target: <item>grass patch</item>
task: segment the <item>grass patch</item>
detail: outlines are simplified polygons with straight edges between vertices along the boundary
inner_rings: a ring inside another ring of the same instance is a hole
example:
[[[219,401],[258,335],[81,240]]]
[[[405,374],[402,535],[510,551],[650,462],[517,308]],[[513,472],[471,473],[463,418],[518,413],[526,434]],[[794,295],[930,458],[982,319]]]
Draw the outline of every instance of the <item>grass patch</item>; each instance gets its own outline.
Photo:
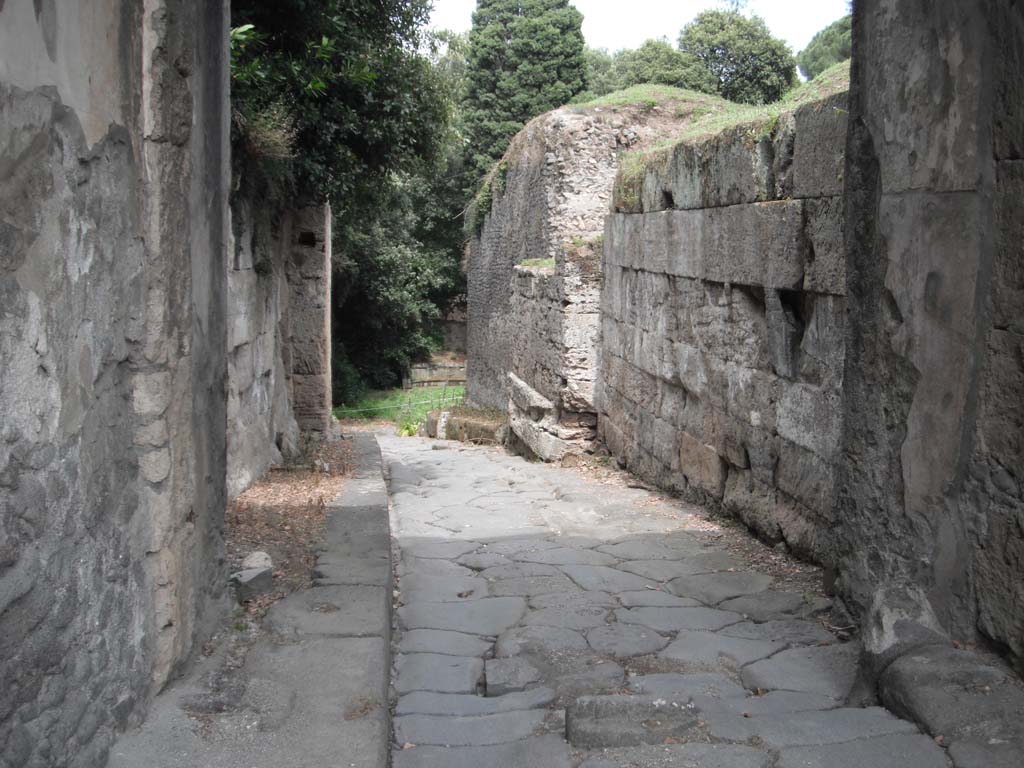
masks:
[[[700,103],[676,105],[676,116],[687,120],[672,137],[639,151],[624,154],[621,158],[615,184],[614,197],[616,210],[639,213],[641,206],[641,194],[645,176],[648,170],[660,167],[671,159],[674,148],[680,144],[697,142],[730,130],[745,131],[751,141],[755,142],[773,135],[781,115],[794,111],[802,106],[848,90],[850,61],[846,61],[832,66],[810,81],[799,85],[790,91],[779,102],[761,106],[740,104],[686,91],[678,92],[704,98]],[[629,92],[624,91],[610,96],[618,96]],[[638,86],[640,87],[663,88],[658,86]]]
[[[604,107],[637,107],[645,111],[664,104],[683,102],[692,103],[694,109],[704,108],[706,104],[729,103],[717,96],[690,90],[675,88],[670,86],[653,84],[640,84],[623,90],[610,93],[585,102],[570,105],[573,110],[580,111]]]
[[[396,424],[403,433],[414,434],[430,411],[453,407],[461,403],[464,396],[464,386],[451,386],[447,387],[428,387],[409,389],[396,389],[371,391],[361,399],[349,405],[336,407],[333,412],[335,417],[340,420],[373,421],[377,420],[390,421]]]

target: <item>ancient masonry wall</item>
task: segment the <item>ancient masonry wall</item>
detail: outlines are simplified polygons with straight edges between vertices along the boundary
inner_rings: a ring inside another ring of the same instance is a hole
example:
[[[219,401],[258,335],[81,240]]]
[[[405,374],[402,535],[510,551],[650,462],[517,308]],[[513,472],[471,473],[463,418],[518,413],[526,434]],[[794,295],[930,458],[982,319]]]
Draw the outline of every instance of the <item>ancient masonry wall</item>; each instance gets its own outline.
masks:
[[[225,584],[221,534],[225,496],[225,255],[229,180],[227,45],[227,3],[8,0],[0,5],[0,422],[0,766],[103,766],[115,730],[139,719],[149,699],[202,637]]]
[[[864,0],[856,13],[847,164],[847,242],[850,310],[844,334],[847,352],[838,502],[837,539],[840,588],[891,643],[903,618],[944,632],[963,642],[986,642],[1003,651],[1024,671],[1024,212],[1024,14],[1019,3],[1002,0],[966,5],[945,0],[925,6],[893,0]]]
[[[601,275],[597,253],[620,151],[638,142],[646,129],[629,109],[619,112],[562,108],[536,119],[515,137],[492,182],[493,199],[480,231],[468,245],[468,315],[467,398],[470,403],[509,411],[511,431],[534,453],[546,459],[558,459],[566,453],[588,450],[595,435],[596,414],[593,402],[599,325],[598,313]]]
[[[298,456],[303,447],[324,437],[330,416],[329,302],[331,250],[329,232],[330,210],[322,205],[300,210],[272,210],[238,197],[232,203],[234,242],[228,273],[228,385],[227,484],[229,496],[236,496],[261,476],[270,465]]]
[[[639,476],[695,499],[722,506],[770,540],[782,540],[800,554],[820,558],[826,553],[825,535],[835,522],[832,505],[834,463],[839,439],[845,284],[841,201],[846,95],[840,94],[781,117],[770,127],[741,127],[700,142],[677,145],[662,165],[649,169],[631,199],[620,184],[604,238],[604,283],[602,297],[601,385],[598,396],[600,433],[609,451]]]

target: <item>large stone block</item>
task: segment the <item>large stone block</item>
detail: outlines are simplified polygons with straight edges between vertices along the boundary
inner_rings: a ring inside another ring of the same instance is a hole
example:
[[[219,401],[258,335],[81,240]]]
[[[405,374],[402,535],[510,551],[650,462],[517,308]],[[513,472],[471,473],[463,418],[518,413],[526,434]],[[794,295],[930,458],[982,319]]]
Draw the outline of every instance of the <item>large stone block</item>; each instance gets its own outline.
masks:
[[[726,477],[726,464],[713,447],[705,444],[686,432],[680,432],[679,437],[679,469],[687,478],[690,484],[709,494],[714,498],[721,499],[724,492]]]
[[[792,168],[793,196],[801,198],[815,198],[841,195],[843,191],[844,162],[848,108],[848,94],[841,93],[820,101],[802,106],[794,113],[795,137]]]
[[[841,296],[846,294],[846,259],[843,216],[844,212],[843,197],[838,196],[804,200],[804,232],[809,245],[805,266],[803,289],[811,292]]]

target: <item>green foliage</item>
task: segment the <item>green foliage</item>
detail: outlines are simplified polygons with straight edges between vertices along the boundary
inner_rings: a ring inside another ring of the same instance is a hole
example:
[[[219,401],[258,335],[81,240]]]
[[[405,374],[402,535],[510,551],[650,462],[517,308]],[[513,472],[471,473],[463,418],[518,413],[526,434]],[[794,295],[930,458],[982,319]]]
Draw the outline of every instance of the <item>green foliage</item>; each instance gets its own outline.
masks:
[[[584,90],[584,45],[581,29],[582,15],[566,0],[479,0],[469,36],[465,97],[462,103],[464,125],[469,154],[468,167],[478,179],[504,154],[512,137],[533,117],[569,102],[573,96]]]
[[[716,91],[716,81],[696,57],[676,51],[666,40],[647,40],[639,49],[622,51],[616,54],[614,65],[621,88],[644,83],[665,85],[702,92],[711,93]]]
[[[547,270],[552,270],[556,268],[555,258],[548,257],[550,258],[541,258],[527,259],[520,262],[518,266],[530,269]]]
[[[587,90],[577,101],[586,101],[640,84],[657,84],[709,93],[716,92],[716,81],[697,58],[679,52],[665,40],[650,39],[637,49],[623,49],[612,55],[602,49],[587,49],[585,53]]]
[[[429,61],[417,53],[421,29],[429,14],[429,0],[280,0],[274,4],[258,0],[235,0],[232,4],[232,93],[235,115],[235,156],[260,195],[258,172],[264,172],[284,199],[333,200],[335,211],[342,216],[362,206],[372,207],[379,176],[393,170],[409,171],[436,158],[450,109]],[[278,153],[279,162],[271,167],[252,167],[250,149],[264,143],[251,139],[252,126],[279,126],[281,136],[289,136],[290,153]]]
[[[718,94],[731,101],[752,104],[769,104],[779,100],[794,84],[796,77],[795,61],[787,43],[772,37],[763,20],[755,16],[748,18],[736,11],[709,10],[701,13],[680,32],[678,50],[698,58],[716,81]]]
[[[851,57],[852,43],[852,16],[848,15],[818,32],[812,39],[806,48],[797,55],[796,59],[803,76],[811,80],[828,68]]]

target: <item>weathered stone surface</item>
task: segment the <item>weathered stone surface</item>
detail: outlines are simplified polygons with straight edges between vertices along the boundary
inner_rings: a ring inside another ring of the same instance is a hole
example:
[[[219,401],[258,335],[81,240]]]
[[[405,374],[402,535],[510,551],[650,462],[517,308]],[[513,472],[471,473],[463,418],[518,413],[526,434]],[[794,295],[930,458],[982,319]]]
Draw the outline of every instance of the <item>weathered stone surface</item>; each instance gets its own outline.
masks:
[[[669,584],[670,591],[682,597],[690,597],[708,605],[715,605],[734,597],[761,592],[771,584],[771,578],[763,574],[752,572],[724,572],[714,574],[686,576],[675,579]]]
[[[558,653],[566,651],[581,650],[588,648],[586,641],[581,633],[566,628],[549,626],[523,626],[511,629],[499,636],[495,648],[495,656],[500,657],[516,656],[526,651],[531,651],[542,654]]]
[[[661,631],[672,632],[680,630],[703,630],[714,631],[741,621],[742,617],[734,613],[704,607],[682,608],[641,607],[628,609],[620,609],[615,612],[617,620],[625,624],[641,624]]]
[[[471,716],[545,707],[555,700],[555,692],[549,688],[539,687],[526,691],[490,697],[466,694],[450,694],[421,691],[412,692],[399,697],[396,707],[396,714],[421,714]]]
[[[398,610],[399,620],[405,629],[438,629],[495,636],[516,624],[526,611],[526,601],[518,597],[495,597],[459,603],[418,603],[404,606]]]
[[[700,544],[688,536],[677,536],[670,539],[659,537],[651,537],[639,538],[601,546],[598,550],[624,560],[678,560],[693,554],[700,554],[706,552]]]
[[[555,565],[568,565],[572,564],[593,565],[613,565],[617,562],[613,556],[600,552],[587,549],[580,549],[564,547],[559,547],[538,552],[518,554],[515,558],[522,561]]]
[[[736,562],[725,552],[709,552],[703,554],[690,556],[679,560],[652,560],[628,561],[617,566],[621,570],[636,574],[646,578],[651,578],[661,582],[684,576],[723,571],[735,568]]]
[[[522,621],[523,625],[542,625],[567,628],[577,630],[583,630],[604,625],[609,612],[605,607],[596,606],[560,607],[529,611]]]
[[[847,743],[808,747],[793,747],[782,749],[779,754],[778,768],[859,768],[866,765],[879,768],[945,768],[948,764],[944,751],[929,737],[917,734],[909,735],[900,734],[881,736],[853,741]]]
[[[684,705],[694,696],[701,696],[717,699],[743,700],[747,698],[747,691],[723,674],[709,673],[685,674],[664,673],[638,676],[631,679],[630,688],[638,693],[672,699]]]
[[[430,574],[424,575],[414,572],[401,578],[400,584],[403,604],[418,602],[455,602],[480,599],[488,596],[489,583],[482,578],[434,575]]]
[[[273,570],[268,567],[257,567],[255,568],[247,568],[231,575],[231,580],[235,587],[236,595],[239,602],[247,602],[273,590]]]
[[[460,556],[477,550],[481,547],[479,543],[467,541],[424,541],[403,547],[403,556],[425,559],[454,559]]]
[[[563,609],[589,607],[613,608],[618,606],[616,599],[606,592],[594,591],[578,591],[574,591],[531,596],[529,600],[530,607],[536,609]]]
[[[724,601],[718,607],[740,613],[754,621],[765,622],[789,618],[810,618],[828,610],[831,606],[831,601],[818,596],[772,590],[763,590],[755,594],[745,595]]]
[[[667,638],[644,626],[614,623],[609,625],[592,629],[586,633],[587,642],[597,652],[619,657],[627,657],[650,654],[663,648],[669,642]]]
[[[568,745],[560,736],[541,736],[489,747],[468,747],[458,748],[425,746],[398,751],[394,754],[393,768],[505,768],[516,765],[529,766],[533,768],[571,768],[572,762]]]
[[[836,638],[819,624],[810,622],[791,620],[774,620],[761,623],[743,622],[731,625],[720,630],[720,634],[732,637],[776,642],[791,645],[824,645],[836,642]]]
[[[416,691],[425,691],[443,693],[475,693],[482,680],[484,661],[478,658],[426,653],[399,654],[395,661],[397,676],[394,685],[400,694]]]
[[[243,570],[253,568],[272,568],[273,564],[270,555],[265,552],[260,551],[256,551],[251,553],[243,559],[241,566]]]
[[[785,644],[761,640],[742,639],[705,631],[685,631],[680,631],[672,643],[659,654],[662,657],[689,664],[715,666],[722,664],[737,668],[757,660],[765,658],[786,648]]]
[[[841,645],[797,648],[781,652],[771,658],[756,662],[744,668],[741,674],[743,684],[752,690],[785,690],[821,694],[843,702],[851,691],[856,677],[859,646],[853,642]]]
[[[653,580],[627,573],[605,566],[573,565],[562,566],[563,571],[577,584],[584,590],[601,591],[612,593],[640,590],[658,585]]]
[[[586,749],[663,743],[667,740],[685,741],[699,733],[698,714],[683,706],[650,696],[620,696],[588,696],[577,699],[566,709],[566,736],[573,746]]]
[[[646,745],[637,747],[601,750],[600,755],[585,760],[579,768],[770,768],[771,754],[748,746],[721,744],[688,743],[684,744]]]
[[[390,596],[389,591],[382,587],[366,586],[325,586],[311,588],[293,593],[273,605],[266,615],[265,623],[272,631],[286,636],[307,635],[362,636],[379,635],[388,624]]]
[[[482,746],[507,743],[530,737],[543,726],[546,714],[545,710],[516,710],[494,714],[467,716],[439,716],[420,714],[401,715],[394,718],[395,737],[398,742],[420,745],[456,746]]]
[[[458,632],[429,629],[412,629],[402,633],[398,648],[400,653],[428,653],[445,654],[457,656],[482,656],[488,652],[493,644],[488,641],[474,635]]]
[[[475,570],[483,570],[488,568],[511,564],[511,559],[503,555],[493,552],[484,551],[482,552],[466,554],[456,560],[458,563]]]
[[[489,659],[485,661],[486,696],[490,697],[501,696],[508,693],[522,691],[531,684],[537,682],[541,679],[541,672],[526,659],[521,657]]]
[[[626,607],[700,607],[700,603],[690,598],[682,598],[657,589],[619,593],[618,597],[622,605]]]
[[[704,712],[712,737],[730,740],[745,740],[755,736],[766,746],[776,749],[791,746],[830,745],[894,734],[914,735],[919,732],[913,724],[895,717],[879,706],[863,709],[846,708],[750,717],[723,717],[708,712]]]
[[[919,723],[929,733],[942,736],[951,743],[961,740],[984,743],[1024,743],[1024,688],[1003,670],[983,663],[973,654],[947,646],[934,645],[912,651],[892,662],[879,679],[879,689],[883,703],[897,714]]]

